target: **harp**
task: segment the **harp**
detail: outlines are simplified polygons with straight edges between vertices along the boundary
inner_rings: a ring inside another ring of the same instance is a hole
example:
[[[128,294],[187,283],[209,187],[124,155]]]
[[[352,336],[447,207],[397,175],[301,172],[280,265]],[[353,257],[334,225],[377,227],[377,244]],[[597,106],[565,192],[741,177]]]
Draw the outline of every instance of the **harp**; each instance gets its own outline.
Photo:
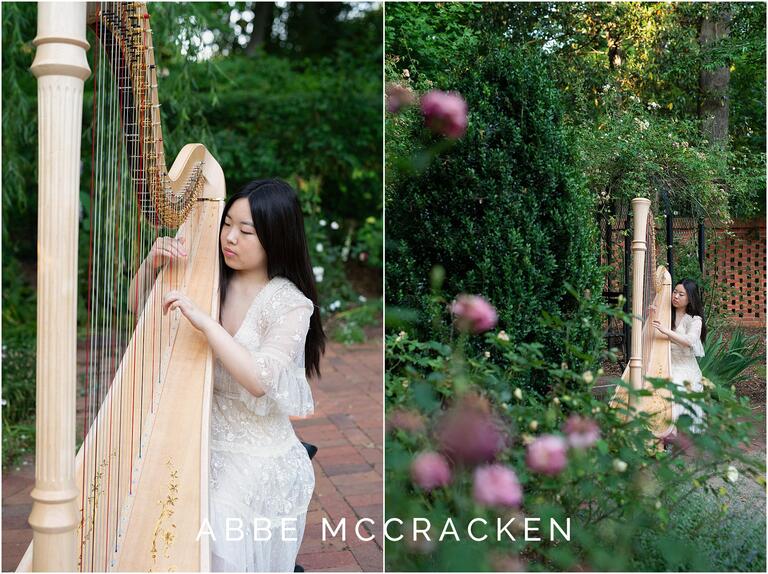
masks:
[[[611,408],[631,407],[649,414],[650,431],[658,438],[663,438],[672,431],[672,394],[666,389],[657,389],[646,379],[651,378],[666,379],[670,378],[670,341],[653,327],[653,320],[659,320],[666,328],[671,326],[671,276],[664,266],[656,266],[655,229],[649,199],[637,198],[632,201],[633,225],[632,258],[632,321],[631,354],[629,362],[622,376],[622,380],[629,383],[633,390],[648,389],[652,395],[630,400],[626,387],[618,387],[610,403]]]
[[[39,146],[37,428],[35,485],[30,519],[34,539],[19,566],[20,571],[86,571],[209,570],[208,540],[197,533],[207,519],[208,418],[213,374],[212,355],[203,337],[176,314],[161,315],[162,294],[180,288],[205,312],[218,317],[218,227],[225,193],[224,172],[202,144],[188,144],[179,152],[170,170],[166,169],[149,13],[141,3],[49,3],[38,5],[37,53],[31,69],[38,81]],[[78,327],[78,224],[84,82],[90,75],[86,26],[93,30],[93,92],[91,137],[87,314]],[[150,273],[134,294],[129,285],[155,240],[166,234],[185,239],[187,258]],[[82,406],[82,444],[76,452],[76,403]],[[79,361],[84,397],[76,401]],[[78,345],[78,328],[87,343]]]

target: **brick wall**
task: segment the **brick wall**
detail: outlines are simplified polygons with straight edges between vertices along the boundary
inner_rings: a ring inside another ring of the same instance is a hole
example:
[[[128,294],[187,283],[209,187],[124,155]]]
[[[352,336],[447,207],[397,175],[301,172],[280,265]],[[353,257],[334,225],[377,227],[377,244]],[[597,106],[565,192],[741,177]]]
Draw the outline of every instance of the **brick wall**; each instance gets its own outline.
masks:
[[[705,274],[715,279],[721,299],[716,305],[719,311],[730,317],[733,323],[748,327],[762,327],[766,325],[766,222],[764,218],[747,220],[736,220],[729,228],[707,227]],[[619,289],[623,279],[623,230],[626,222],[622,220],[616,223],[611,237],[612,253],[606,287],[612,290]],[[674,224],[675,245],[688,244],[695,246],[697,230],[695,219],[676,218]],[[658,263],[665,264],[665,256],[660,252],[656,254]],[[664,229],[656,229],[657,238],[664,238]],[[608,262],[603,255],[603,264]],[[679,261],[680,253],[674,258]]]
[[[737,220],[728,228],[708,226],[706,232],[705,275],[715,280],[721,300],[714,303],[717,310],[730,318],[733,323],[748,327],[756,327],[765,326],[766,302],[766,223],[764,219]],[[674,237],[676,245],[691,243],[695,246],[697,230],[695,219],[677,218],[674,223]]]
[[[765,326],[766,304],[766,222],[764,218],[754,220],[737,220],[729,229],[727,234],[725,229],[714,229],[714,234],[710,234],[707,247],[705,272],[715,277],[719,285],[724,288],[724,299],[721,303],[721,310],[726,312],[739,325],[756,327]]]

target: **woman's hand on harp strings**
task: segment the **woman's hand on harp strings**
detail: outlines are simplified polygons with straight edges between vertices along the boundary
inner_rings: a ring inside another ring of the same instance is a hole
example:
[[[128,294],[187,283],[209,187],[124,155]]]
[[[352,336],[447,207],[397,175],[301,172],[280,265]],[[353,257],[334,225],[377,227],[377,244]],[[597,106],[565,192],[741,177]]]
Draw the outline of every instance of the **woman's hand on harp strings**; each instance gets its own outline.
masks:
[[[185,238],[158,237],[154,242],[147,257],[143,260],[136,273],[133,277],[130,284],[127,304],[130,311],[137,314],[143,309],[146,298],[156,278],[159,269],[166,263],[181,259],[186,259]]]
[[[692,348],[693,344],[690,337],[679,333],[667,327],[662,326],[660,321],[654,319],[653,324],[657,331],[658,331],[664,335],[672,342],[682,347]],[[694,341],[699,337],[694,336]]]
[[[210,346],[215,354],[234,379],[250,393],[257,397],[263,396],[265,392],[258,377],[253,358],[248,350],[237,342],[217,321],[199,310],[195,304],[185,295],[179,291],[171,291],[164,296],[162,308],[164,314],[173,309],[180,309],[182,313],[196,329],[200,330],[207,339]]]
[[[186,259],[187,255],[185,247],[185,238],[158,237],[154,243],[147,258],[152,265],[153,269],[157,269],[169,262],[180,259]]]
[[[663,326],[661,322],[661,321],[654,319],[652,322],[653,327],[661,334],[666,336],[669,337],[671,333],[670,329]]]
[[[213,320],[211,317],[204,313],[182,292],[175,290],[164,295],[162,308],[165,315],[170,310],[179,309],[189,322],[197,329],[204,332],[206,328]]]

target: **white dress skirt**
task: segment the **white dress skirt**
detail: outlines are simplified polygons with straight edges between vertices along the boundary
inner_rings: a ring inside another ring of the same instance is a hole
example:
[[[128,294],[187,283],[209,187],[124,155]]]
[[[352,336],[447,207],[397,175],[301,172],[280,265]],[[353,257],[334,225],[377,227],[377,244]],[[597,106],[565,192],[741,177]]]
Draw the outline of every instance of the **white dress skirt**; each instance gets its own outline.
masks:
[[[248,572],[293,572],[304,531],[307,510],[315,484],[313,469],[306,450],[295,434],[288,416],[305,416],[313,412],[313,400],[304,370],[304,347],[313,305],[290,280],[279,277],[272,279],[254,299],[234,339],[250,351],[266,394],[257,398],[232,379],[217,359],[215,367],[211,420],[209,503],[211,531],[211,571]]]
[[[703,391],[702,374],[696,358],[704,356],[704,349],[701,341],[702,317],[685,314],[682,319],[675,327],[675,333],[682,336],[689,342],[690,346],[681,346],[671,340],[671,357],[670,372],[672,380],[675,384],[685,390],[699,392]],[[690,416],[693,422],[691,430],[695,432],[702,432],[704,428],[704,415],[702,409],[697,405],[686,406],[676,402],[672,408],[672,422],[676,423],[681,414]]]

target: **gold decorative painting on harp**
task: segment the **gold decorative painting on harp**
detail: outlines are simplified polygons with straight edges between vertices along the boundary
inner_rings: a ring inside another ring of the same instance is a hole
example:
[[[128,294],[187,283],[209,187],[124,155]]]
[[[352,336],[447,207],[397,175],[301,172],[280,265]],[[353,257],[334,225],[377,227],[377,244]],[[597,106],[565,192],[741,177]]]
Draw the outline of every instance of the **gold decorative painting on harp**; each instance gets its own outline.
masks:
[[[650,415],[650,429],[656,438],[663,438],[672,431],[672,395],[667,389],[654,389],[647,378],[669,379],[670,375],[670,340],[653,328],[653,321],[657,320],[667,327],[671,326],[671,277],[665,266],[656,267],[655,228],[649,200],[644,198],[632,199],[633,227],[632,256],[632,321],[631,354],[629,363],[622,376],[623,381],[630,383],[631,388],[637,390],[646,389],[652,391],[651,396],[641,396],[635,405],[629,398],[626,388],[618,387],[610,403],[613,408],[631,406]]]
[[[207,519],[208,416],[212,389],[213,358],[204,338],[177,314],[161,315],[161,296],[171,289],[183,289],[202,310],[218,318],[218,228],[226,189],[220,166],[202,144],[185,145],[168,171],[166,165],[149,13],[141,3],[40,3],[38,10],[37,53],[31,70],[38,80],[39,142],[38,332],[36,477],[30,523],[35,534],[18,570],[98,571],[209,570],[208,538],[196,536]],[[91,133],[89,186],[88,285],[85,325],[77,322],[79,184],[81,136],[83,128]],[[182,241],[187,257],[167,264],[147,257],[156,241],[169,234]],[[83,441],[75,457],[78,356],[85,392],[79,403]],[[94,81],[91,126],[82,127],[84,81]],[[92,29],[93,71],[88,64],[86,25]]]

